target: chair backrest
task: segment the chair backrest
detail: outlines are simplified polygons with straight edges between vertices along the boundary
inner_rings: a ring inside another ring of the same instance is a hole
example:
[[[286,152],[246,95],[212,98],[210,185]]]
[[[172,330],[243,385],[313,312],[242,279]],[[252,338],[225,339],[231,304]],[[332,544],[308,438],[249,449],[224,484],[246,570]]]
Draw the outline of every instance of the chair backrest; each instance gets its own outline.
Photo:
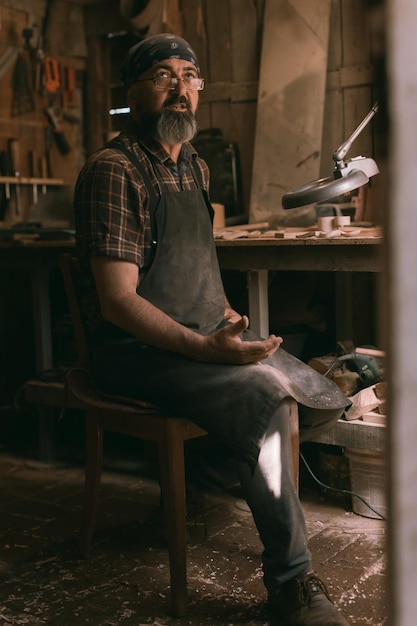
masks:
[[[60,255],[60,265],[69,306],[73,327],[76,348],[80,364],[88,369],[89,366],[89,351],[86,336],[86,332],[80,306],[79,288],[80,282],[80,269],[78,260],[68,253]]]

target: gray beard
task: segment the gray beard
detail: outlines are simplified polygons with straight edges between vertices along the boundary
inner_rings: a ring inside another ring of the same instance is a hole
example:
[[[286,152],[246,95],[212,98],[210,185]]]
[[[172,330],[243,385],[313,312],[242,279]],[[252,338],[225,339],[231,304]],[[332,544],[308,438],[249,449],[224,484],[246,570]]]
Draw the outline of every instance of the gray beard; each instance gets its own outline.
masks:
[[[192,139],[195,135],[197,131],[197,123],[194,114],[190,111],[180,113],[166,109],[164,109],[157,122],[156,131],[157,138],[162,142],[170,145],[181,144]]]

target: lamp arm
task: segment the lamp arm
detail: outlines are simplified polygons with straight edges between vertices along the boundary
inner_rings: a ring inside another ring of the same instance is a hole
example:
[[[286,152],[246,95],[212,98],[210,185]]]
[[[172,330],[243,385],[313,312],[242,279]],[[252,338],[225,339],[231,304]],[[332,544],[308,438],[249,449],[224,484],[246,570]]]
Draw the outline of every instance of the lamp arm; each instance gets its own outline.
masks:
[[[310,182],[284,194],[282,198],[282,205],[284,209],[292,209],[316,202],[321,202],[352,191],[368,183],[369,178],[379,173],[377,164],[373,159],[360,156],[344,161],[344,158],[354,141],[378,110],[378,103],[375,103],[371,110],[348,139],[334,152],[333,157],[336,165],[331,176]]]
[[[377,112],[379,107],[378,102],[376,102],[370,111],[367,115],[358,126],[352,134],[333,154],[333,160],[335,161],[337,169],[340,169],[345,166],[343,160],[350,148],[353,142]]]

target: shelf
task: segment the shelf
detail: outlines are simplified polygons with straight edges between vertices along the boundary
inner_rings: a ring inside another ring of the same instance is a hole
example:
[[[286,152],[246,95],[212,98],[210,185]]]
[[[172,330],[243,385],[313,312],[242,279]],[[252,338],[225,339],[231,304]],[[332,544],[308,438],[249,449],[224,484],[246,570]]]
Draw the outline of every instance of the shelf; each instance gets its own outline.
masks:
[[[50,178],[32,177],[5,176],[4,176],[0,176],[0,184],[31,185],[61,186],[65,184],[63,179]]]

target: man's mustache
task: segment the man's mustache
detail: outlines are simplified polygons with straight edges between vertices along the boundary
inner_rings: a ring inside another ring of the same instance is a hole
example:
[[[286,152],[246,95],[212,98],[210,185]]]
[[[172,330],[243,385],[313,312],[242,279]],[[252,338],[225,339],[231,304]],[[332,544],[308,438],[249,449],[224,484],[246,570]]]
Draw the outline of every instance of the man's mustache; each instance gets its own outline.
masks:
[[[190,104],[187,99],[183,96],[175,96],[167,100],[164,104],[164,108],[171,106],[174,106],[178,104],[184,104],[189,112],[190,110],[191,112],[191,108]]]

